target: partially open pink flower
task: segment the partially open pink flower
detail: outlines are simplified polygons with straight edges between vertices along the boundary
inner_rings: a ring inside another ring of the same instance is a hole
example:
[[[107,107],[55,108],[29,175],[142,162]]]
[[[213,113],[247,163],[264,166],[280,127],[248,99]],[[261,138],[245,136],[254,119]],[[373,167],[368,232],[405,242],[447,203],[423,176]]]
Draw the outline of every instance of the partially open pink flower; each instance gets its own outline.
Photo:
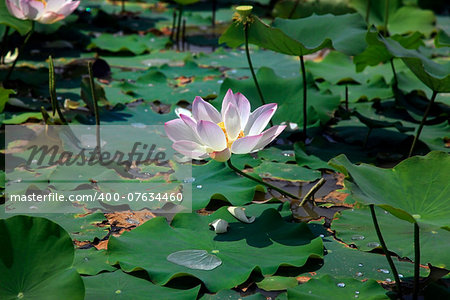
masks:
[[[17,18],[25,20],[33,20],[45,24],[49,24],[54,23],[63,19],[72,13],[77,8],[81,1],[63,0],[6,0],[6,5],[11,15],[15,16]]]
[[[165,130],[168,136],[174,143],[172,147],[177,151],[184,155],[194,159],[203,159],[209,156],[214,159],[221,162],[226,161],[230,158],[231,153],[240,154],[255,152],[262,149],[271,142],[283,131],[286,126],[275,126],[263,131],[274,114],[277,108],[277,104],[267,104],[260,107],[250,114],[250,104],[246,97],[240,93],[233,94],[229,89],[224,98],[220,114],[212,105],[205,101],[200,97],[196,97],[192,106],[192,116],[180,113],[179,118],[165,123]]]

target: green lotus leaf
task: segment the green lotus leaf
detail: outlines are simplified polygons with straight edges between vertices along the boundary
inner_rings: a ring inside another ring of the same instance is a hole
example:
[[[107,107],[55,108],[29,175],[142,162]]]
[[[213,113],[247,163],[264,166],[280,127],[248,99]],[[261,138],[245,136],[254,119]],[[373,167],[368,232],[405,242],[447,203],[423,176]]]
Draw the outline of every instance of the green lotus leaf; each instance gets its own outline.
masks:
[[[105,50],[111,52],[117,52],[128,51],[134,54],[139,55],[148,52],[156,50],[164,49],[169,40],[167,37],[157,37],[152,34],[148,34],[144,36],[136,35],[116,35],[104,33],[99,36],[91,40],[91,44],[88,45],[87,49],[98,49]]]
[[[167,256],[167,260],[178,265],[186,267],[190,269],[201,270],[212,270],[216,268],[222,264],[222,260],[213,254],[211,254],[204,250],[182,250],[170,254]]]
[[[313,15],[310,17],[294,20],[277,18],[272,25],[282,31],[291,38],[300,43],[302,47],[300,55],[310,54],[324,48],[333,48],[348,55],[355,55],[363,51],[365,47],[365,37],[367,29],[366,24],[362,17],[358,14],[348,14],[336,16],[331,14],[321,15]]]
[[[303,106],[301,105],[302,93],[302,81],[297,78],[284,78],[278,77],[272,69],[263,67],[258,70],[256,75],[261,88],[267,103],[278,103],[279,107],[273,118],[273,123],[292,122],[299,124],[303,123]],[[308,101],[308,120],[309,126],[317,126],[318,123],[325,123],[331,119],[333,112],[339,105],[339,96],[322,94],[312,87],[308,89],[308,98],[312,101]],[[227,78],[222,85],[217,100],[212,102],[216,107],[220,107],[223,97],[229,88],[235,91],[239,91],[249,99],[253,110],[261,105],[260,99],[254,84],[253,80],[250,78],[246,80],[238,80]]]
[[[419,79],[431,89],[436,92],[450,92],[450,75],[448,71],[450,63],[442,64],[437,63],[429,59],[416,50],[403,48],[400,43],[392,39],[378,36],[378,40],[384,45],[389,52],[394,56],[402,59],[403,61]]]
[[[251,74],[247,64],[242,63],[245,59],[245,53],[239,49],[230,49],[218,48],[215,52],[208,54],[201,53],[194,59],[200,66],[223,67],[229,69],[225,72],[228,77],[235,79],[241,78],[245,76],[251,76]],[[261,67],[267,67],[273,69],[278,76],[285,77],[299,77],[300,63],[298,57],[283,54],[268,50],[260,49],[251,45],[250,46],[250,54],[255,71]]]
[[[385,281],[394,280],[391,270],[385,256],[383,254],[362,251],[348,246],[340,241],[338,241],[324,228],[322,224],[319,225],[317,221],[309,222],[310,229],[317,235],[323,236],[323,241],[325,249],[324,263],[322,267],[317,270],[313,278],[321,277],[324,275],[330,275],[336,277],[351,277],[358,280],[373,279],[379,281]],[[414,264],[407,261],[401,261],[394,256],[393,261],[399,273],[399,276],[404,278],[413,277],[414,271]],[[429,273],[429,269],[420,268],[420,273],[422,277],[426,277]],[[371,240],[367,238],[366,242],[375,246],[379,244],[377,238]]]
[[[102,59],[106,60],[111,67],[130,68],[140,70],[146,70],[150,67],[157,66],[161,66],[165,64],[182,64],[184,60],[193,56],[187,52],[177,52],[170,50],[155,52],[148,54],[132,56],[102,56]],[[93,54],[90,54],[85,56],[91,58]]]
[[[7,124],[12,125],[17,124],[21,124],[31,119],[36,120],[42,120],[42,113],[38,112],[24,112],[16,113],[4,112],[6,113],[2,114],[3,119],[1,119],[2,124]]]
[[[386,294],[386,290],[374,280],[370,279],[368,281],[362,282],[352,278],[344,277],[338,277],[336,278],[329,275],[326,275],[317,279],[313,278],[306,283],[288,289],[288,300],[303,299],[350,299],[359,298],[371,300],[386,299],[390,299]]]
[[[363,145],[367,137],[369,127],[373,127],[366,145],[370,146],[380,147],[377,149],[385,149],[387,144],[391,145],[392,151],[402,154],[402,144],[408,137],[413,135],[419,124],[390,116],[388,111],[377,112],[374,108],[371,102],[351,104],[351,108],[359,113],[363,117],[364,122],[353,116],[348,120],[342,120],[337,124],[332,126],[335,133],[347,143],[355,143]],[[446,121],[435,125],[428,125],[423,128],[420,140],[425,143],[430,150],[446,151],[445,140],[449,135],[449,125]],[[389,101],[385,100],[385,104],[389,107]],[[408,109],[409,114],[412,114],[412,109]]]
[[[357,209],[344,211],[339,215],[337,220],[333,220],[332,225],[332,229],[336,231],[336,237],[348,244],[355,244],[361,250],[366,251],[370,251],[380,246],[373,242],[378,240],[371,217],[370,211],[368,207],[362,207]],[[389,250],[401,257],[407,257],[414,261],[413,232],[413,226],[409,223],[395,217],[380,208],[376,207],[376,213],[378,222]],[[450,232],[434,227],[422,225],[420,229],[420,238],[421,262],[423,265],[430,263],[434,266],[442,268],[448,268],[448,264],[450,260],[450,255],[445,247],[440,247],[436,245],[446,245],[450,243]]]
[[[264,189],[262,186],[249,179],[240,176],[230,169],[223,163],[220,163],[216,161],[211,161],[206,164],[199,166],[192,166],[192,178],[188,178],[192,183],[193,188],[192,193],[192,209],[197,210],[206,207],[211,199],[212,198],[226,200],[232,204],[238,206],[243,205],[252,201],[256,190],[263,191]]]
[[[0,86],[0,113],[2,113],[6,104],[7,103],[9,99],[9,95],[14,94],[14,91],[10,89],[4,89],[4,88]]]
[[[436,36],[435,41],[435,46],[438,47],[450,47],[450,35],[444,30],[440,30]]]
[[[0,219],[0,237],[2,244],[0,251],[0,294],[0,298],[5,300],[12,299],[84,299],[84,285],[80,276],[72,266],[74,255],[74,249],[71,238],[64,229],[57,224],[44,218],[24,216],[16,216],[6,219]]]
[[[167,77],[161,72],[151,68],[150,70],[134,79],[135,82],[130,82],[127,80],[120,82],[115,82],[109,86],[104,87],[108,101],[113,104],[128,102],[137,99],[142,99],[150,101],[159,101],[165,104],[176,104],[180,101],[192,102],[196,96],[201,96],[204,98],[215,98],[220,87],[218,80],[204,80],[200,78],[196,79],[192,82],[182,86],[174,87],[176,83],[169,81]]]
[[[356,12],[353,8],[349,7],[346,0],[321,0],[320,2],[313,0],[307,0],[297,3],[291,0],[281,0],[276,3],[272,13],[274,16],[282,18],[291,19],[303,18],[311,16],[312,14],[316,14],[321,15],[330,13],[334,15],[339,15]]]
[[[187,5],[195,3],[199,1],[200,0],[175,0],[173,1],[181,5]]]
[[[298,285],[298,280],[294,277],[275,276],[265,277],[262,281],[258,282],[257,281],[257,286],[262,289],[267,291],[282,290],[293,287]]]
[[[240,293],[233,290],[222,290],[213,295],[211,294],[206,294],[201,297],[200,300],[243,300],[241,299],[250,300],[266,300],[267,298],[263,295],[259,293],[243,297]]]
[[[249,43],[280,53],[297,56],[311,54],[324,48],[332,48],[350,55],[354,55],[363,51],[365,47],[364,39],[366,32],[366,24],[363,19],[359,14],[350,14],[338,16],[329,14],[325,15],[315,15],[305,18],[292,20],[276,18],[272,26],[266,24],[254,15],[248,30]],[[231,47],[238,47],[244,43],[244,37],[243,24],[235,21],[219,39],[219,43],[225,43]],[[328,26],[331,22],[334,26]]]
[[[315,170],[320,169],[330,169],[330,166],[323,160],[316,156],[307,154],[305,150],[304,144],[300,143],[295,143],[294,146],[295,155],[295,159],[298,165],[303,166],[307,166],[310,168]]]
[[[361,72],[368,66],[377,66],[381,63],[384,63],[395,57],[395,55],[389,52],[383,44],[381,44],[378,38],[378,33],[374,31],[369,31],[366,36],[366,41],[368,46],[363,52],[359,54],[354,57],[354,63],[356,66],[356,71]],[[394,35],[390,37],[404,47],[408,49],[416,49],[424,45],[422,39],[422,35],[418,32],[414,32],[414,33],[406,36],[398,35]],[[390,67],[386,63],[384,70],[388,71]],[[399,71],[397,65],[396,71]]]
[[[103,213],[93,213],[85,216],[83,216],[72,214],[58,214],[48,215],[45,217],[61,225],[64,229],[68,231],[72,238],[81,241],[92,241],[96,238],[102,239],[108,232],[108,227],[99,227],[95,225],[107,220],[106,219]]]
[[[176,114],[172,111],[166,114],[160,114],[153,111],[149,103],[150,102],[144,102],[140,104],[135,103],[133,106],[119,106],[112,110],[105,111],[101,113],[101,120],[102,124],[123,125],[138,124],[161,125],[170,120],[177,118]]]
[[[365,72],[356,72],[354,63],[351,58],[344,54],[336,51],[332,51],[322,60],[318,62],[312,61],[306,61],[305,64],[309,72],[311,72],[315,80],[322,79],[329,82],[330,84],[335,85],[347,80],[354,84],[365,84],[377,74],[390,73],[385,76],[390,76],[391,71],[390,67],[381,67],[369,69]]]
[[[305,264],[308,258],[322,258],[322,242],[320,238],[314,239],[306,224],[286,223],[275,209],[265,209],[252,224],[247,224],[237,221],[227,210],[225,206],[209,216],[201,216],[194,214],[177,214],[169,226],[165,218],[159,217],[150,220],[137,228],[118,237],[111,237],[108,245],[109,263],[118,263],[124,271],[143,269],[147,271],[152,281],[159,284],[165,284],[173,278],[183,275],[193,276],[201,280],[211,292],[231,288],[247,280],[252,272],[256,269],[264,275],[273,275],[280,266],[295,266],[299,267]],[[212,270],[195,270],[169,262],[166,258],[169,254],[179,251],[192,249],[203,250],[216,256],[223,261],[221,265]],[[208,224],[216,219],[223,219],[230,223],[228,232],[217,235],[210,229]],[[265,259],[261,260],[262,255]]]
[[[384,169],[365,164],[353,165],[343,154],[331,160],[330,164],[351,178],[345,181],[345,186],[356,200],[366,204],[374,204],[388,211],[395,216],[412,223],[416,222],[425,226],[439,227],[450,230],[449,220],[446,216],[450,214],[450,199],[447,195],[450,188],[447,171],[450,166],[450,156],[444,152],[434,151],[423,157],[417,156],[404,160],[392,169]]]
[[[240,169],[245,169],[246,166],[253,167],[254,167],[258,166],[261,162],[262,161],[258,158],[254,158],[251,154],[233,154],[231,159],[234,166],[235,166]]]
[[[284,150],[274,147],[269,147],[257,152],[258,158],[260,158],[269,161],[280,162],[284,163],[291,162],[295,162],[295,155],[293,151],[291,150]]]
[[[253,172],[257,174],[263,178],[271,178],[283,180],[294,181],[298,182],[313,181],[321,177],[321,173],[295,164],[289,164],[273,162],[269,162],[265,161],[260,165],[254,168]]]
[[[103,271],[113,271],[117,269],[113,267],[107,263],[107,258],[106,251],[102,250],[98,250],[94,247],[93,247],[89,249],[77,249],[75,252],[74,266],[79,274],[84,275],[95,275]]]
[[[370,12],[368,20],[369,24],[374,24],[380,28],[384,27],[385,22],[385,18],[388,17],[388,24],[387,24],[390,34],[403,34],[418,31],[423,33],[428,36],[433,32],[434,28],[433,23],[437,20],[431,10],[425,10],[412,6],[403,6],[402,0],[391,0],[389,1],[370,1]],[[368,1],[366,0],[351,0],[350,5],[358,11],[362,16],[366,16]],[[386,15],[386,3],[388,3],[388,14]]]
[[[341,101],[345,101],[346,95],[345,85],[347,86],[348,98],[349,103],[361,101],[373,101],[391,98],[395,95],[394,94],[391,87],[387,84],[382,76],[380,76],[375,78],[366,84],[362,85],[349,84],[335,85],[330,84],[330,82],[326,81],[318,83],[318,87],[323,93],[330,92],[334,95],[339,95]]]
[[[211,76],[216,77],[221,75],[220,71],[214,68],[209,68],[199,67],[197,63],[190,60],[185,62],[184,66],[169,66],[167,63],[159,68],[159,71],[163,73],[170,78],[176,78],[181,76],[188,77],[192,77],[203,78],[207,76]]]
[[[115,299],[119,298],[140,300],[149,299],[149,297],[157,296],[159,299],[176,300],[186,300],[195,299],[199,291],[200,287],[196,287],[188,290],[175,289],[158,286],[149,281],[129,275],[119,270],[114,272],[107,272],[94,276],[82,277],[86,288],[85,300],[110,299]]]

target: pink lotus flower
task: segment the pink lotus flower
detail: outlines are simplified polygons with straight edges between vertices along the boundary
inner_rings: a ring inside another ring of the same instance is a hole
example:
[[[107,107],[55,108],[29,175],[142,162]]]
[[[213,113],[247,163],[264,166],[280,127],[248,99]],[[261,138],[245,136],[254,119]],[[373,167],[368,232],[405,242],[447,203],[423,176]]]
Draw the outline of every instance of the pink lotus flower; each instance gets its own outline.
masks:
[[[214,159],[222,162],[226,161],[230,158],[231,153],[240,154],[255,152],[262,149],[271,142],[283,131],[286,126],[275,126],[263,131],[274,114],[277,108],[277,104],[267,104],[260,107],[250,114],[250,104],[246,97],[240,93],[233,94],[230,88],[225,96],[222,105],[221,114],[212,105],[205,101],[200,97],[196,97],[192,106],[192,116],[180,113],[179,118],[165,123],[165,130],[168,136],[174,143],[172,147],[177,151],[184,155],[193,159],[203,159],[209,156]]]
[[[33,20],[45,24],[49,24],[54,23],[63,19],[72,13],[77,8],[81,1],[63,0],[6,0],[6,5],[11,15],[19,19],[27,20]]]

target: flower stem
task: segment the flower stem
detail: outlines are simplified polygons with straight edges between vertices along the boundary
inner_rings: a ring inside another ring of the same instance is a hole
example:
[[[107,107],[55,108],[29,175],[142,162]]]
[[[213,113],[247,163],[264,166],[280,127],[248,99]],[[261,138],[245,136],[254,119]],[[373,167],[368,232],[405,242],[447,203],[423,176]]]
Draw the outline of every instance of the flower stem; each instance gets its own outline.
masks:
[[[420,271],[420,235],[419,237],[420,230],[418,225],[416,221],[414,224],[414,248],[415,252],[414,265],[414,279],[413,296],[412,300],[416,300],[418,299],[419,291],[420,285],[419,287]]]
[[[56,94],[56,86],[55,73],[53,60],[52,56],[49,56],[49,91],[52,108],[52,112],[54,116],[56,111],[58,115],[63,124],[68,124],[65,118],[60,109]]]
[[[389,10],[389,0],[385,0],[385,12],[384,29],[384,36],[388,36],[389,35],[388,32],[388,26]]]
[[[177,12],[175,8],[174,7],[173,13],[172,26],[170,38],[171,41],[174,42],[176,27]]]
[[[125,13],[125,0],[122,0],[121,3],[121,12],[122,14]]]
[[[366,23],[369,23],[369,19],[371,7],[371,0],[367,0],[367,4],[366,13],[365,19]]]
[[[257,178],[250,175],[236,168],[232,163],[230,158],[227,162],[228,167],[237,173],[245,177],[270,188],[271,189],[275,190],[281,194],[288,197],[298,200],[300,200],[300,198],[275,186]]]
[[[402,299],[401,284],[400,279],[397,270],[390,254],[388,250],[380,229],[377,219],[374,206],[375,205],[371,204],[369,205],[373,222],[378,238],[389,265],[392,271],[395,281],[397,289],[397,294],[398,298]]]
[[[254,70],[250,55],[249,48],[248,43],[249,45],[248,34],[248,23],[245,23],[244,26],[245,46],[246,55],[249,67],[256,87],[262,103],[264,105],[266,104],[260,87]]]
[[[301,70],[303,83],[303,132],[304,138],[306,141],[307,135],[307,86],[306,73],[303,55],[300,55]]]
[[[101,149],[100,128],[100,120],[98,104],[96,95],[95,90],[95,85],[92,66],[94,64],[90,61],[89,60],[88,65],[89,79],[92,97],[93,104],[94,108],[94,112],[96,125],[96,139],[98,152],[100,153]],[[100,154],[100,158],[101,160],[101,156]]]
[[[408,157],[411,157],[418,139],[420,135],[425,123],[431,108],[431,107],[433,104],[437,95],[437,91],[433,91],[433,93],[429,103],[424,114],[421,122],[418,128],[418,130],[415,136],[411,147],[409,153]]]
[[[27,34],[22,44],[19,49],[19,52],[10,69],[7,75],[4,80],[4,82],[7,82],[12,74],[18,61],[20,56],[34,31],[34,26],[35,24],[33,20],[31,23],[31,28],[30,30]]]
[[[345,87],[345,105],[346,111],[349,111],[349,103],[348,88],[348,84],[346,84]]]
[[[315,193],[325,184],[326,180],[323,178],[321,178],[308,192],[303,198],[299,205],[299,206],[303,206],[306,201],[307,201],[314,196]]]
[[[176,42],[176,48],[179,52],[180,48],[180,44],[179,46],[180,40],[181,29],[182,23],[181,25],[183,11],[183,7],[184,6],[180,5],[178,7],[178,20],[177,25]]]
[[[395,67],[394,62],[392,57],[390,60],[390,64],[392,69],[394,81],[394,87],[397,88],[398,86],[398,80]]]
[[[364,141],[363,146],[364,150],[367,146],[367,142],[368,144],[369,137],[371,133],[373,128],[371,127],[369,127],[368,130],[367,134]]]
[[[211,23],[212,27],[213,35],[215,35],[215,30],[216,16],[217,4],[217,0],[212,0],[212,25]]]
[[[296,1],[293,6],[293,7],[290,12],[288,16],[288,19],[291,19],[297,9],[297,8],[299,4],[300,0],[296,0]]]

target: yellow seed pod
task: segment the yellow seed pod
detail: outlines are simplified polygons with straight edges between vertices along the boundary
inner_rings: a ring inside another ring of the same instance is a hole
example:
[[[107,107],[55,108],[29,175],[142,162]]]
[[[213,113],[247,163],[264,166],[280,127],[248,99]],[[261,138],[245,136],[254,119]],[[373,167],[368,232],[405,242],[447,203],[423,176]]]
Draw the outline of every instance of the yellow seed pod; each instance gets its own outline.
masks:
[[[244,5],[236,7],[236,11],[233,17],[233,20],[244,24],[249,23],[250,23],[254,20],[253,19],[251,15],[253,8],[253,6],[249,5]]]

